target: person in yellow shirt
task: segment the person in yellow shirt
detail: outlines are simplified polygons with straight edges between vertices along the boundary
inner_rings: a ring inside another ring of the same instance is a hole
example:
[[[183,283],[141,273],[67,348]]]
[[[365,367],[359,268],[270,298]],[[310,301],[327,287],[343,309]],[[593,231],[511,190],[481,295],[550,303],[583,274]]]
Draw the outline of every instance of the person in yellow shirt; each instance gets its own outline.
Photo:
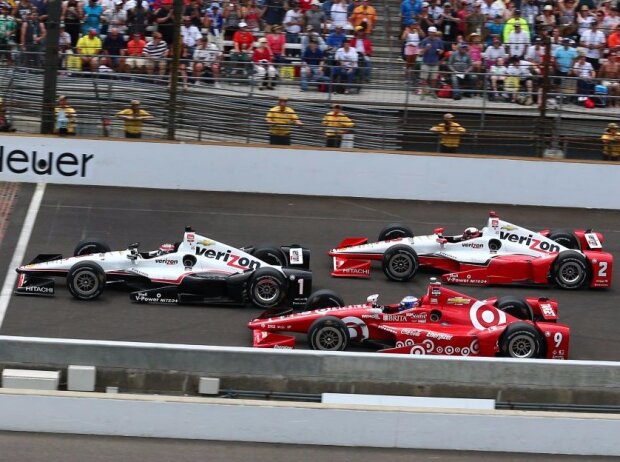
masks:
[[[466,129],[454,120],[454,116],[450,113],[444,114],[444,121],[434,126],[429,130],[440,133],[440,152],[449,153],[456,153],[460,144],[460,139],[462,134],[466,133]]]
[[[82,62],[84,68],[90,67],[92,72],[96,72],[98,63],[97,57],[100,53],[102,48],[102,41],[97,35],[96,29],[90,27],[88,34],[81,37],[78,41],[76,46],[78,54],[81,55]]]
[[[353,9],[352,15],[348,18],[354,28],[361,26],[368,35],[372,34],[375,24],[377,20],[376,9],[372,6],[368,4],[368,0],[361,0],[361,4]]]
[[[125,121],[125,138],[142,138],[142,130],[144,121],[153,119],[153,116],[146,111],[140,108],[140,102],[137,100],[132,100],[129,107],[118,112],[116,116]]]
[[[607,160],[616,161],[620,160],[620,134],[618,131],[618,125],[615,123],[609,123],[607,128],[601,138],[603,145],[603,160]]]
[[[75,135],[76,115],[75,109],[70,106],[66,96],[59,96],[57,105],[55,108],[55,121],[54,132],[61,136],[70,135]]]
[[[269,127],[270,136],[269,137],[269,143],[273,145],[291,145],[291,137],[292,125],[296,125],[300,126],[304,124],[299,119],[295,111],[291,108],[287,106],[288,100],[286,97],[280,97],[279,100],[278,105],[272,108],[268,111],[265,119]]]
[[[333,147],[340,148],[342,143],[342,138],[345,133],[349,133],[350,129],[354,127],[354,122],[346,115],[342,112],[342,108],[340,104],[335,104],[332,111],[328,112],[323,119],[322,124],[328,128],[325,130],[326,140],[326,147]]]

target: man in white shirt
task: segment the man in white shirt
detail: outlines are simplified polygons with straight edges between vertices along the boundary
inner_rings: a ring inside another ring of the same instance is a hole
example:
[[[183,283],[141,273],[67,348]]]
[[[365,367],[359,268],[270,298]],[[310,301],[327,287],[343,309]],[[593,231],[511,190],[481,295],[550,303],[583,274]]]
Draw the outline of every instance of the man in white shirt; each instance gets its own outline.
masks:
[[[194,52],[192,57],[193,61],[192,70],[196,86],[200,86],[202,84],[201,79],[203,77],[209,77],[213,78],[215,88],[220,88],[219,80],[221,65],[223,58],[223,54],[214,43],[207,44],[207,39],[199,38],[197,47]]]
[[[290,9],[286,13],[283,22],[286,38],[286,43],[295,44],[300,43],[299,36],[303,19],[303,15],[297,2],[293,2]],[[286,56],[299,56],[299,50],[292,50],[286,49]]]
[[[194,51],[196,47],[198,41],[202,36],[201,32],[197,27],[192,24],[190,17],[184,17],[184,23],[181,29],[181,34],[183,42],[187,49],[189,57],[193,56]]]
[[[534,44],[529,46],[525,55],[525,60],[536,64],[537,65],[541,65],[543,62],[545,52],[545,48],[542,45],[542,39],[539,37],[535,39]]]
[[[592,66],[594,70],[598,70],[600,66],[601,51],[606,47],[606,38],[603,32],[598,29],[598,25],[596,21],[593,21],[590,25],[590,29],[584,31],[580,39],[580,45],[587,49],[586,54],[586,59]]]
[[[349,93],[350,87],[357,73],[358,65],[358,54],[356,50],[351,47],[348,39],[343,42],[343,47],[338,49],[335,55],[338,66],[336,69],[336,76],[340,77],[341,82],[346,79],[347,85],[345,88],[344,93]]]
[[[514,58],[515,56],[520,58],[524,57],[525,53],[530,42],[529,34],[521,30],[522,29],[520,23],[515,23],[514,29],[508,36],[508,41],[509,55]]]
[[[588,95],[592,94],[594,87],[593,79],[595,78],[596,74],[592,65],[590,62],[586,61],[586,54],[581,54],[573,66],[569,74],[578,77],[577,84],[577,93],[580,95]]]
[[[333,0],[330,12],[331,24],[331,28],[335,29],[336,26],[340,26],[346,30],[350,30],[351,26],[348,20],[348,10],[346,2],[343,0]]]

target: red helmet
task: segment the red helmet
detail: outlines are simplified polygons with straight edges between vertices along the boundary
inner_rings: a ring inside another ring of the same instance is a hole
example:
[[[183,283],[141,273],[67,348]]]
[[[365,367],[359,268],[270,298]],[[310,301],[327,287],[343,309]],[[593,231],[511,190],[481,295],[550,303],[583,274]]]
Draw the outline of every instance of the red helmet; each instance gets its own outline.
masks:
[[[478,229],[474,227],[468,227],[470,228],[466,228],[463,234],[463,238],[466,239],[471,239],[479,237],[481,233],[480,233],[479,229]]]
[[[162,243],[164,244],[161,244],[159,249],[160,253],[164,254],[174,252],[175,248],[174,244],[166,243]]]

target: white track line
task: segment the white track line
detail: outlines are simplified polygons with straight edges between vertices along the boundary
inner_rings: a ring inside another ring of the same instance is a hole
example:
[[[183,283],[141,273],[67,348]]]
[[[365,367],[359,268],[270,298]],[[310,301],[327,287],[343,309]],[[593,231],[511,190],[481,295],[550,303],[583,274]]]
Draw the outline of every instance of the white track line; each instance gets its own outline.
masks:
[[[6,277],[0,293],[0,327],[2,326],[18,274],[15,272],[15,268],[21,264],[33,229],[44,194],[46,187],[46,183],[39,183],[37,185],[27,212],[22,228],[11,262],[10,262]]]

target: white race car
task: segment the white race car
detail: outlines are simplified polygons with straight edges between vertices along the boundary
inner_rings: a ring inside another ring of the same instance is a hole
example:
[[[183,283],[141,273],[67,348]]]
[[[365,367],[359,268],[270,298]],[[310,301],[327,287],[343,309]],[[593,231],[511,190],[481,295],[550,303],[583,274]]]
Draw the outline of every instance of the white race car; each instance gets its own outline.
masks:
[[[438,228],[430,235],[414,236],[409,228],[400,224],[394,224],[387,227],[380,233],[378,242],[369,243],[366,237],[347,237],[335,248],[328,252],[333,258],[333,277],[370,277],[371,260],[381,261],[384,273],[390,279],[396,281],[409,281],[420,268],[430,268],[443,271],[442,280],[448,283],[483,285],[500,284],[554,284],[564,289],[593,288],[605,288],[611,286],[613,256],[602,250],[603,235],[589,230],[544,230],[535,232],[499,219],[495,213],[491,212],[486,226],[481,229],[467,228],[464,233],[452,236],[444,235],[444,228]]]
[[[198,234],[190,228],[186,228],[182,241],[175,244],[162,244],[158,250],[140,253],[137,244],[130,245],[126,250],[110,251],[109,245],[97,240],[87,239],[79,243],[74,250],[74,257],[64,258],[57,254],[41,254],[30,263],[15,269],[19,274],[16,295],[55,295],[54,276],[66,277],[68,290],[78,300],[92,300],[98,298],[104,291],[108,283],[125,283],[129,288],[140,289],[131,293],[131,299],[136,302],[153,303],[243,304],[250,302],[261,308],[275,307],[286,298],[292,306],[304,306],[310,293],[312,284],[312,274],[309,270],[310,251],[297,245],[256,249],[251,247],[236,248]]]

